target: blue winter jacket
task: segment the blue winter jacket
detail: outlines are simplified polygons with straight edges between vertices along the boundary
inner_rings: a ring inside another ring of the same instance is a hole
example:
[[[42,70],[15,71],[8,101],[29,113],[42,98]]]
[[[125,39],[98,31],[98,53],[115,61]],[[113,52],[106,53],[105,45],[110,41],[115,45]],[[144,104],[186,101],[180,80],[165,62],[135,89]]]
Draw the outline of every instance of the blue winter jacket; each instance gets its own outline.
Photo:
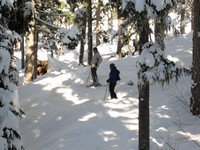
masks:
[[[111,83],[116,84],[117,82],[117,78],[116,80],[117,75],[117,71],[116,67],[113,67],[110,72],[109,75],[109,79],[108,79]]]

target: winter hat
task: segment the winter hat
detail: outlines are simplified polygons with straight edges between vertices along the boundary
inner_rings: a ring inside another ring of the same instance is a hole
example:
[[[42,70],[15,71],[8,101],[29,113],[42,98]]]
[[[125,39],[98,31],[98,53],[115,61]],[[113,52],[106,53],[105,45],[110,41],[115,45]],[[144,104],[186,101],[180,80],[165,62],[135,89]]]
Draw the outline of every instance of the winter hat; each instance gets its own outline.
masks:
[[[110,68],[114,68],[115,66],[114,62],[113,64],[112,62],[110,65]]]

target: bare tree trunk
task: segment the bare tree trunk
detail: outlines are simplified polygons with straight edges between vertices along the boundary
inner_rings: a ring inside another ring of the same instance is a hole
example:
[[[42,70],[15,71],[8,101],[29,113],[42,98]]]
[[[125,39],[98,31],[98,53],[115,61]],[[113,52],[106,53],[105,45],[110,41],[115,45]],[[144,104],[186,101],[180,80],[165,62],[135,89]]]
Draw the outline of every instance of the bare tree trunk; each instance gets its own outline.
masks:
[[[164,51],[165,47],[164,40],[165,36],[165,32],[164,17],[165,17],[163,13],[163,15],[161,14],[160,16],[156,18],[155,23],[155,42],[159,44],[162,50]]]
[[[139,150],[148,150],[150,149],[149,138],[149,101],[149,83],[148,81],[144,81],[144,84],[142,84],[138,85],[139,97]],[[141,14],[141,20],[143,20],[142,24],[142,28],[143,28],[140,34],[140,46],[142,46],[147,42],[148,42],[149,30],[149,23],[147,18],[145,15]],[[140,47],[140,53],[142,52],[142,48]],[[141,80],[140,77],[138,77],[139,79],[137,80]],[[143,72],[145,71],[144,69]]]
[[[144,14],[141,14],[142,18],[141,16],[143,22],[142,29],[142,30],[139,34],[139,55],[142,51],[142,48],[145,43],[148,42],[149,30],[149,23],[147,18],[142,15]]]
[[[193,39],[193,61],[192,65],[193,65],[192,69],[194,73],[193,73],[192,77],[193,83],[191,90],[192,96],[190,102],[191,111],[193,115],[200,115],[200,58],[200,30],[199,32],[200,26],[200,1],[198,0],[194,0],[193,4],[193,8],[194,12],[193,11],[194,17],[194,22]]]
[[[37,77],[37,59],[38,61],[37,57],[38,45],[39,40],[38,42],[39,38],[38,32],[35,27],[34,35],[35,33],[34,47],[34,68],[33,79],[36,79]]]
[[[25,54],[24,45],[24,35],[25,37],[24,32],[23,30],[22,41],[21,46],[20,50],[21,48],[21,68],[24,69],[25,67],[25,63],[24,58]]]
[[[193,11],[194,7],[195,6],[192,6],[191,11],[191,30],[195,29],[194,28],[194,9]]]
[[[181,13],[180,27],[180,32],[181,34],[185,34],[185,26],[184,22],[185,16],[185,10],[186,9],[182,8]]]
[[[100,45],[100,6],[101,0],[98,0],[97,4],[96,13],[96,46]]]
[[[92,5],[91,0],[88,0],[88,64],[90,65],[91,64],[92,54],[93,43],[92,34]]]
[[[22,41],[20,49],[21,49],[21,68],[24,69],[25,67],[25,58],[24,60],[25,54],[25,49],[24,51],[25,43],[24,45],[25,41],[24,42],[25,38],[24,40],[25,34],[25,24],[24,19],[23,17],[23,21],[22,32],[22,36],[21,34],[22,38]]]
[[[26,60],[25,67],[26,65],[25,70],[25,77],[24,82],[25,84],[28,83],[32,82],[35,77],[35,69],[36,71],[35,66],[36,68],[35,63],[35,59],[37,59],[37,51],[35,49],[35,16],[33,15],[32,21],[31,21],[29,26],[30,28],[28,34],[27,32],[26,43]],[[34,6],[34,1],[33,4]]]
[[[79,63],[79,65],[83,65],[84,50],[85,41],[86,31],[86,19],[83,20],[83,25],[81,30],[82,36],[84,38],[81,38],[80,47]]]
[[[122,35],[121,34],[123,33],[118,33],[118,39],[117,50],[116,54],[121,58],[122,57],[121,53],[122,45]],[[120,6],[120,2],[118,1],[117,13],[118,21],[118,29],[122,23],[121,16],[121,12],[119,4]]]
[[[149,150],[150,145],[149,142],[149,133],[150,135],[149,126],[149,121],[150,123],[149,116],[149,82],[145,82],[144,85],[140,85],[138,86],[139,92],[139,150]]]
[[[112,8],[110,8],[108,14],[108,29],[109,41],[110,41],[112,33],[113,27],[113,15]],[[113,40],[110,42],[113,43]]]

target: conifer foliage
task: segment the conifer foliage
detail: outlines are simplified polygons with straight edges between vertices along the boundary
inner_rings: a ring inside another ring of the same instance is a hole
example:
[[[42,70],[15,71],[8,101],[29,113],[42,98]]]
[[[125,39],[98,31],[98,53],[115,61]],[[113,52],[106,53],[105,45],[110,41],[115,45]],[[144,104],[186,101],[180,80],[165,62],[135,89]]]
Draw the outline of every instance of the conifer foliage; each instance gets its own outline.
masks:
[[[140,85],[144,84],[144,82],[149,81],[151,85],[152,84],[156,82],[158,82],[162,84],[169,83],[171,79],[175,78],[177,82],[179,77],[183,75],[191,75],[192,71],[188,70],[188,69],[176,66],[174,62],[169,60],[166,55],[164,51],[160,48],[162,47],[156,43],[151,42],[147,42],[143,47],[143,50],[137,62],[138,74],[140,80],[138,81]]]
[[[17,33],[6,29],[6,28],[1,25],[0,28],[0,82],[0,134],[1,132],[0,141],[0,149],[9,150],[23,150],[24,148],[22,143],[21,140],[19,129],[18,121],[18,117],[22,117],[23,113],[19,107],[17,88],[19,84],[19,78],[18,71],[15,65],[14,66],[14,61],[12,49],[13,48],[15,39],[19,37]]]
[[[20,35],[14,31],[21,32],[17,28],[22,22],[16,20],[19,15],[24,15],[19,13],[21,8],[17,6],[23,6],[22,1],[11,1],[3,0],[0,4],[0,16],[1,14],[0,23],[0,79],[0,150],[24,150],[24,146],[23,146],[20,134],[18,122],[18,118],[22,117],[25,114],[21,111],[18,99],[18,92],[17,88],[19,85],[19,76],[18,71],[15,65],[15,60],[13,56],[13,48],[16,41],[21,41]],[[10,27],[13,31],[9,30]]]

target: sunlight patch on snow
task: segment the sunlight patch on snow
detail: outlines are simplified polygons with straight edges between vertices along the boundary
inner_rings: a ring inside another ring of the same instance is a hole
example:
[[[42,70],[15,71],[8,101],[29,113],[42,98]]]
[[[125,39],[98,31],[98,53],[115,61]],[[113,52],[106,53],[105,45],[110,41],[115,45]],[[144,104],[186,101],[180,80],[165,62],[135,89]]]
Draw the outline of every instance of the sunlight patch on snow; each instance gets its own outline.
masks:
[[[152,141],[153,142],[157,144],[155,145],[159,145],[157,146],[161,147],[165,144],[162,143],[159,143],[156,138],[150,137]]]
[[[167,132],[168,130],[166,128],[162,127],[159,128],[155,131],[160,132],[164,132],[162,131]]]
[[[157,116],[161,118],[170,118],[170,116],[165,114],[157,113],[156,114]]]
[[[123,100],[117,99],[113,99],[108,101],[104,105],[105,107],[110,108],[107,112],[110,116],[111,117],[116,118],[120,118],[120,120],[127,129],[132,130],[138,130],[138,112],[137,108],[134,109],[135,106],[133,105],[137,105],[134,100],[136,99]]]
[[[117,134],[113,131],[107,131],[101,130],[103,131],[100,131],[99,135],[102,137],[105,142],[112,141],[118,139],[117,136]]]
[[[162,108],[160,109],[168,110],[169,109],[166,105],[164,105],[160,107]]]
[[[134,130],[138,130],[138,119],[137,118],[134,120],[128,120],[129,123],[126,122],[128,121],[122,121],[126,124],[123,125],[128,129],[134,131]]]
[[[38,103],[34,103],[30,106],[33,107],[39,106],[38,105]]]
[[[116,118],[120,117],[133,118],[133,119],[137,117],[134,115],[134,111],[129,111],[125,112],[127,111],[123,112],[121,111],[117,111],[110,109],[112,110],[108,110],[108,113],[111,117]]]
[[[116,103],[106,103],[105,106],[111,108],[119,109],[128,107],[132,106],[130,104]]]
[[[39,137],[41,134],[39,129],[34,129],[33,131],[35,138]]]
[[[88,114],[77,120],[82,121],[87,121],[92,118],[97,116],[97,114],[95,113],[92,113]]]
[[[56,120],[58,121],[62,120],[62,116],[58,116]]]
[[[71,78],[71,74],[63,74],[61,75],[53,78],[51,77],[45,78],[41,80],[35,82],[34,84],[37,84],[45,86],[43,88],[43,90],[51,91],[54,87],[55,88],[59,86],[63,84],[62,83],[66,80],[70,79]]]
[[[83,83],[82,79],[78,78],[75,80],[75,83]]]
[[[63,98],[64,97],[66,101],[71,101],[74,105],[78,105],[83,103],[89,101],[89,99],[82,99],[80,100],[77,94],[73,94],[73,90],[72,89],[64,88],[60,88],[55,91],[58,93],[63,94]]]

